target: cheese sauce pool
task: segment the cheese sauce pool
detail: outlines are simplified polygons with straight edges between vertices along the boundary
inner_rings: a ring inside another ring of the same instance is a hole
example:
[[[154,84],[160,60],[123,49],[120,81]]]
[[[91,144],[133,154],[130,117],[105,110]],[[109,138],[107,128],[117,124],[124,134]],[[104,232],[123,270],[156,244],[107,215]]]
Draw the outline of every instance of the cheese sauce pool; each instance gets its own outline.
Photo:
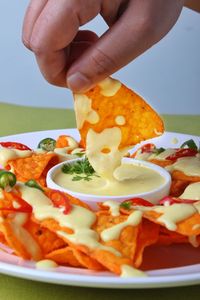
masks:
[[[116,180],[115,178],[107,180],[104,178],[94,175],[90,181],[81,180],[79,181],[73,181],[74,173],[73,175],[62,173],[61,169],[55,174],[53,179],[55,183],[62,187],[69,189],[69,190],[81,193],[97,195],[106,196],[114,196],[135,194],[147,192],[151,191],[158,188],[165,183],[165,179],[159,173],[147,167],[134,164],[127,164],[123,163],[114,173]]]

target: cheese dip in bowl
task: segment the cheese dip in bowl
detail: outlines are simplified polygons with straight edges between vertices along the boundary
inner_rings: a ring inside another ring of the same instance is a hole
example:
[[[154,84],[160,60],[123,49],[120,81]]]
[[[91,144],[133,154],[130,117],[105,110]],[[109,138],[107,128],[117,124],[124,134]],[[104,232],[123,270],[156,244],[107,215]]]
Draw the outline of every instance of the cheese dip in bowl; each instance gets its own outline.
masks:
[[[171,176],[165,169],[151,163],[130,158],[123,158],[120,167],[116,168],[113,174],[113,180],[107,180],[99,176],[94,172],[87,173],[90,175],[82,175],[78,170],[79,174],[73,174],[73,167],[75,166],[84,167],[86,167],[81,164],[85,164],[84,159],[75,159],[67,162],[63,162],[50,169],[47,175],[47,186],[50,188],[62,191],[85,202],[93,208],[96,208],[96,202],[104,202],[110,200],[120,202],[137,197],[142,198],[156,204],[162,198],[168,195],[169,193],[171,182]]]

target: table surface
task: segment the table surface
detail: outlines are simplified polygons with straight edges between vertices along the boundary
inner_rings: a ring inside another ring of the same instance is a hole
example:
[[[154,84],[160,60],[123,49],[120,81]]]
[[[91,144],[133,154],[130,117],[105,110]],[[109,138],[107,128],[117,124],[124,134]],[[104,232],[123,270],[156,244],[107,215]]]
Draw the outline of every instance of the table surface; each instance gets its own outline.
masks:
[[[71,300],[88,299],[86,300],[110,299],[114,300],[121,299],[131,299],[131,296],[138,300],[156,299],[169,300],[173,300],[179,297],[182,300],[190,299],[195,300],[200,299],[200,285],[196,286],[174,288],[133,290],[120,290],[108,289],[86,288],[63,286],[37,282],[20,279],[3,275],[0,275],[0,300],[45,300],[43,299],[53,300],[64,299]],[[37,108],[17,106],[0,103],[0,110],[1,114],[0,123],[0,136],[4,136],[18,133],[42,130],[68,128],[75,127],[75,120],[73,111],[69,110]],[[181,115],[164,115],[163,118],[165,122],[166,130],[197,135],[200,135],[200,115],[193,116]]]

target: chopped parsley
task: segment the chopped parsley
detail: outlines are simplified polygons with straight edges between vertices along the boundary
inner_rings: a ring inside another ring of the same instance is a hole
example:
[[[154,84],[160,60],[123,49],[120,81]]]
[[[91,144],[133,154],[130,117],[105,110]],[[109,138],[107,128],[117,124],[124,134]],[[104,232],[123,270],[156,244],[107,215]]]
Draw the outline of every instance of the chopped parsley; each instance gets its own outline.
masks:
[[[126,210],[130,210],[132,206],[132,202],[130,201],[124,201],[126,202],[122,202],[120,205],[120,207],[126,209]]]
[[[86,154],[83,152],[78,152],[74,154],[75,156],[80,157],[80,158],[84,156]]]
[[[153,154],[154,152],[157,156],[158,155],[165,151],[165,148],[161,147],[162,148],[156,148],[153,150]]]
[[[63,173],[73,175],[72,181],[78,181],[83,180],[88,181],[92,180],[92,176],[97,176],[95,173],[95,171],[91,165],[90,164],[87,158],[85,158],[85,159],[77,161],[76,162],[71,164],[69,163],[64,164],[61,169]]]

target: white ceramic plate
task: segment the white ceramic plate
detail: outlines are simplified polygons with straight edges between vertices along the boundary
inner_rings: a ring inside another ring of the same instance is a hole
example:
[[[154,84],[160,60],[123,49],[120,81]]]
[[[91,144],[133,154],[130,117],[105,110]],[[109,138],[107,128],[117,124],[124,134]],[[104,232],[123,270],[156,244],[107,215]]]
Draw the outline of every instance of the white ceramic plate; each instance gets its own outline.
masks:
[[[0,250],[0,271],[1,273],[18,277],[28,279],[45,282],[68,285],[92,287],[115,288],[154,288],[180,286],[195,284],[200,284],[200,250],[187,245],[178,245],[180,246],[164,247],[160,248],[158,253],[162,253],[162,257],[157,255],[155,249],[148,247],[150,248],[149,253],[146,254],[146,266],[151,266],[149,271],[147,271],[148,277],[134,278],[120,278],[108,272],[99,272],[67,267],[59,267],[51,271],[36,270],[34,262],[25,261],[11,254],[4,251]],[[79,135],[76,129],[65,129],[61,130],[55,130],[27,133],[4,137],[0,138],[0,141],[14,141],[23,143],[32,148],[36,148],[40,140],[47,137],[55,138],[61,134],[68,134],[79,140]],[[199,137],[183,134],[166,132],[164,135],[158,138],[150,140],[159,147],[178,147],[186,140],[193,138],[198,145],[199,143]],[[153,259],[158,260],[156,267],[155,267]],[[175,145],[174,143],[174,138],[178,139]]]

